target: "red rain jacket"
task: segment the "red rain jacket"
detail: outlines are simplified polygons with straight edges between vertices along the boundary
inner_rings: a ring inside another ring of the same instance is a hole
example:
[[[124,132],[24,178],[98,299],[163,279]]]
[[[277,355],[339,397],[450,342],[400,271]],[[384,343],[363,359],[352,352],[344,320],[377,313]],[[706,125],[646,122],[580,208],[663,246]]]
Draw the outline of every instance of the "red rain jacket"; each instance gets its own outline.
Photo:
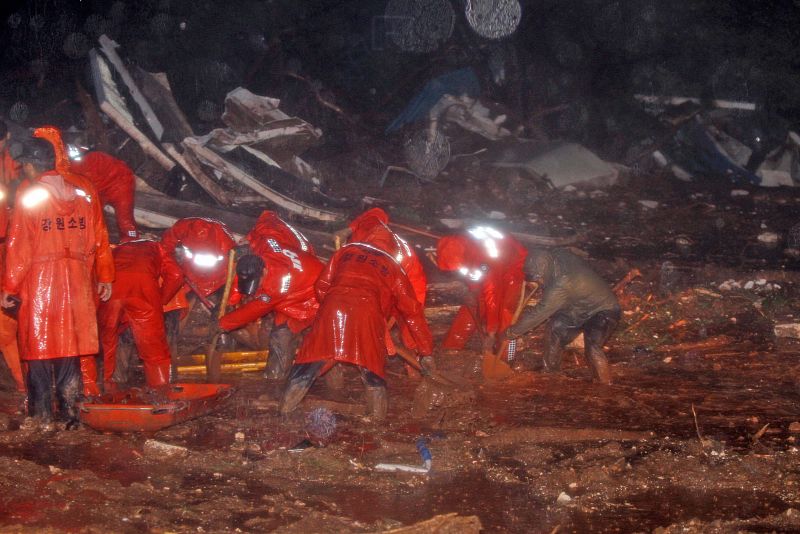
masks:
[[[517,306],[524,281],[523,269],[527,251],[515,238],[487,227],[477,227],[462,234],[442,237],[437,246],[437,262],[440,269],[448,271],[458,271],[464,276],[471,291],[478,293],[478,315],[486,333],[495,334],[505,330],[510,324]],[[462,306],[444,342],[444,348],[463,348],[476,327],[472,317],[472,311]]]
[[[303,234],[281,219],[278,215],[271,211],[264,211],[259,217],[255,225],[246,238],[252,251],[263,258],[272,254],[282,254],[284,249],[310,254],[316,256],[313,247]]]
[[[86,177],[92,182],[100,196],[102,205],[109,204],[114,208],[120,235],[120,239],[125,238],[134,238],[138,236],[133,212],[134,208],[135,180],[133,172],[126,163],[108,154],[98,151],[93,151],[82,156],[80,160],[73,160],[70,165],[73,171]]]
[[[113,372],[119,335],[126,324],[130,325],[140,357],[144,364],[147,383],[151,386],[160,385],[169,379],[170,354],[166,336],[162,306],[163,299],[159,280],[169,281],[176,276],[181,280],[182,274],[164,269],[164,251],[159,243],[145,240],[127,242],[116,247],[113,252],[116,275],[111,299],[99,305],[99,323],[105,366],[105,382],[110,382]]]
[[[6,270],[3,281],[3,291],[18,295],[22,301],[19,312],[19,333],[20,349],[23,359],[34,360],[93,354],[99,352],[96,317],[96,282],[113,282],[114,266],[101,209],[93,187],[80,176],[50,170],[19,191],[7,242]]]
[[[426,354],[432,353],[432,339],[422,306],[416,298],[410,283],[394,259],[371,245],[355,243],[340,248],[323,271],[316,285],[320,308],[310,332],[305,338],[295,363],[307,363],[324,360],[334,360],[355,364],[383,377],[386,354],[385,336],[388,318],[394,311],[398,312],[411,333],[420,352]]]
[[[424,305],[426,296],[427,280],[422,264],[413,248],[405,240],[388,228],[389,217],[382,208],[372,208],[359,216],[351,222],[349,226],[352,232],[349,241],[371,244],[392,255],[398,262],[407,276],[413,288],[418,301]]]
[[[21,165],[12,158],[9,152],[8,141],[6,141],[6,145],[0,153],[0,181],[3,184],[8,184],[13,181],[20,178],[21,174]]]
[[[227,274],[227,265],[228,253],[236,244],[224,224],[211,219],[191,217],[179,220],[163,234],[161,242],[165,253],[166,269],[171,272],[181,271],[187,280],[192,282],[204,298],[210,295],[225,285]],[[170,301],[183,284],[183,279],[170,277],[163,286],[164,305]],[[180,257],[180,263],[176,260],[176,256]]]
[[[259,218],[253,229],[247,236],[250,248],[264,260],[266,268],[259,287],[253,299],[220,319],[220,327],[228,331],[240,328],[275,310],[275,325],[287,323],[290,329],[296,333],[308,327],[314,319],[319,307],[314,287],[318,277],[324,266],[316,257],[311,245],[304,236],[272,212],[266,210]]]

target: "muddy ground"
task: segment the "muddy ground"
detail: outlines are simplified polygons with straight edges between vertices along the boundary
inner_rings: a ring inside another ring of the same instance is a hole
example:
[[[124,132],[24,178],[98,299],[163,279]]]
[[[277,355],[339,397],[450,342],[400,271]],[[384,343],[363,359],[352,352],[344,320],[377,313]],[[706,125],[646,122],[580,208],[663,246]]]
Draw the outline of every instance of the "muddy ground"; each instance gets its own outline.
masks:
[[[446,513],[477,517],[485,532],[800,532],[800,343],[774,337],[774,324],[800,320],[797,261],[783,254],[783,244],[761,246],[755,236],[770,229],[782,236],[797,220],[799,197],[792,191],[749,190],[750,195],[730,197],[731,184],[677,184],[663,177],[636,178],[606,191],[537,192],[525,201],[528,223],[582,234],[577,246],[611,283],[638,267],[642,274],[620,293],[625,315],[608,347],[615,383],[609,387],[592,384],[578,348],[567,352],[562,375],[540,373],[541,332],[535,332],[514,363],[518,375],[502,385],[482,381],[477,344],[460,353],[436,353],[438,370],[466,380],[467,388],[436,389],[420,418],[410,415],[420,379],[408,378],[400,361],[389,362],[390,418],[380,425],[361,417],[363,389],[355,373],[348,370],[343,391],[320,379],[296,415],[283,421],[275,408],[280,386],[267,384],[257,372],[224,376],[238,389],[219,411],[150,435],[101,433],[90,429],[47,432],[26,427],[19,409],[21,398],[7,391],[0,393],[0,527],[3,531],[172,532],[370,532],[396,529]],[[459,286],[433,273],[429,315],[436,338],[441,339],[458,301]],[[379,462],[422,463],[414,444],[419,437],[427,438],[434,465],[429,475],[382,473],[373,469]],[[414,186],[400,212],[418,212],[448,187],[446,180],[427,189]],[[325,438],[308,416],[329,409],[337,420],[332,435]],[[152,439],[186,448],[176,457],[162,458],[143,444]],[[481,209],[511,209],[501,195],[483,202]],[[453,216],[471,207],[450,195]],[[297,453],[287,451],[306,438],[316,445]],[[643,199],[659,201],[655,210],[638,204]],[[448,531],[468,532],[464,525]]]

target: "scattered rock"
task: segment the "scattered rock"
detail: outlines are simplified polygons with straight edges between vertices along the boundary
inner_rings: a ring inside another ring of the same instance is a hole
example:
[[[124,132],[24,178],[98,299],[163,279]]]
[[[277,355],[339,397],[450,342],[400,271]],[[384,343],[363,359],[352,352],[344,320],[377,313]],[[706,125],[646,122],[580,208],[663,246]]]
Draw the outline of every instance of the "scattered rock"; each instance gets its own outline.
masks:
[[[800,422],[795,421],[790,424],[788,428],[788,431],[794,433],[800,433]]]
[[[783,338],[791,338],[800,339],[800,323],[786,323],[784,324],[776,324],[774,328],[774,333],[776,337]]]
[[[777,244],[780,238],[778,234],[774,232],[767,231],[759,234],[757,238],[759,242],[765,245],[773,246]]]
[[[571,502],[572,498],[566,493],[565,492],[561,492],[558,497],[556,502],[560,505],[565,505]]]
[[[650,200],[638,200],[639,204],[643,206],[646,209],[654,209],[658,207],[659,206],[659,202]]]
[[[740,189],[736,189],[731,191],[731,197],[742,197],[750,195],[749,191]]]
[[[189,456],[189,450],[185,447],[169,444],[155,440],[151,439],[145,441],[143,449],[145,456],[156,459],[175,458],[181,458]]]
[[[496,220],[502,220],[506,218],[506,217],[505,213],[498,211],[490,211],[489,216],[488,214],[489,219]]]

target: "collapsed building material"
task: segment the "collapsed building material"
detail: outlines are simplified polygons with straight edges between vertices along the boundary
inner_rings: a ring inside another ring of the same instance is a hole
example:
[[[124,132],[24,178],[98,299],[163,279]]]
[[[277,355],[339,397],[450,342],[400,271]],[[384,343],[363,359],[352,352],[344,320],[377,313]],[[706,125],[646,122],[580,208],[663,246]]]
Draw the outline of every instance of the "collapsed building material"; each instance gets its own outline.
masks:
[[[226,95],[225,110],[221,119],[231,130],[218,129],[211,132],[210,143],[227,152],[233,146],[246,145],[270,155],[282,169],[304,179],[320,184],[319,173],[300,157],[308,148],[316,144],[322,137],[322,131],[301,119],[289,116],[279,109],[280,100],[268,97],[256,95],[244,88],[240,87]]]
[[[387,128],[385,133],[389,134],[400,129],[406,125],[428,117],[430,110],[446,95],[460,96],[465,95],[476,99],[480,94],[480,82],[473,68],[464,68],[446,73],[429,81],[398,116]]]
[[[135,102],[138,106],[151,129],[155,135],[157,140],[161,140],[164,130],[163,126],[153,111],[148,101],[141,92],[116,51],[119,46],[117,43],[105,35],[101,35],[98,40],[103,52],[119,74]]]
[[[175,162],[171,159],[135,125],[135,120],[116,84],[111,68],[106,60],[96,49],[92,49],[89,54],[92,75],[96,97],[101,110],[128,135],[137,142],[145,153],[156,161],[167,170],[175,168]]]
[[[588,149],[576,143],[561,142],[544,144],[523,141],[490,148],[489,165],[502,168],[523,168],[535,176],[548,179],[555,188],[580,184],[601,187],[613,185],[617,180],[619,172],[614,166],[602,160]]]
[[[688,102],[699,105],[703,102],[700,98],[688,97],[644,95],[637,94],[633,97],[638,101],[647,104],[662,106],[679,106]],[[755,103],[715,99],[710,102],[713,107],[724,109],[730,109],[746,111],[754,111],[758,108]]]
[[[187,137],[195,135],[185,115],[175,100],[166,73],[151,73],[136,67],[133,72],[135,81],[141,89],[141,93],[146,97],[163,126],[164,130],[161,141],[166,142],[179,143]]]
[[[789,132],[785,143],[770,153],[758,168],[756,173],[761,179],[761,186],[766,187],[789,186],[797,186],[800,182],[800,135],[794,132]]]
[[[338,221],[343,219],[343,214],[323,208],[318,208],[296,200],[270,187],[234,163],[223,157],[207,147],[198,139],[190,138],[184,141],[184,146],[190,150],[205,164],[230,177],[244,185],[276,205],[288,211],[302,216],[324,221]],[[237,147],[238,155],[247,159],[250,164],[257,164],[256,160],[262,161],[258,168],[265,173],[260,175],[264,181],[271,180],[286,183],[296,182],[293,177],[268,161],[264,161],[265,155],[261,154],[248,147]],[[233,153],[227,153],[227,158],[231,157]]]
[[[472,98],[466,95],[454,96],[448,94],[443,96],[436,105],[432,107],[429,113],[432,129],[441,121],[447,121],[455,123],[466,130],[477,134],[489,140],[495,141],[512,135],[511,131],[503,126],[509,117],[503,113],[492,116],[491,110],[477,99]]]
[[[164,195],[158,195],[137,191],[134,213],[137,223],[152,228],[169,228],[180,218],[203,216],[217,220],[225,224],[235,237],[240,238],[248,233],[252,228],[256,221],[255,217],[244,215],[237,211],[210,207],[191,202],[178,200]]]
[[[228,206],[232,204],[232,199],[228,192],[223,189],[219,184],[205,173],[200,163],[189,150],[179,151],[175,145],[168,143],[164,143],[163,145],[168,154],[184,168],[194,179],[202,189],[212,197],[216,202],[222,206]]]

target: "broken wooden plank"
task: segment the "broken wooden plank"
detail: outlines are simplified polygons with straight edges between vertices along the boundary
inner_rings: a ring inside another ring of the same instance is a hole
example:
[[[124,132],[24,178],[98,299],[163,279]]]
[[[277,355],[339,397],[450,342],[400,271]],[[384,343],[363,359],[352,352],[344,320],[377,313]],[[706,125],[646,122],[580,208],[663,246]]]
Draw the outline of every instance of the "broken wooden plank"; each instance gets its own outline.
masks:
[[[164,127],[164,132],[162,141],[175,143],[179,143],[187,137],[195,135],[185,115],[175,100],[169,82],[165,73],[151,73],[137,67],[133,71],[134,77],[140,87],[142,92],[149,102]]]
[[[119,74],[123,82],[127,87],[133,99],[139,107],[148,124],[155,135],[156,139],[160,141],[163,135],[164,129],[161,123],[147,100],[139,89],[116,50],[120,46],[110,38],[104,34],[99,37],[98,41],[104,53]]]
[[[230,206],[232,203],[229,194],[215,181],[204,172],[200,163],[189,150],[184,150],[184,153],[179,152],[176,146],[170,143],[164,143],[163,146],[169,155],[182,166],[197,183],[207,193],[221,206]]]
[[[232,233],[237,234],[237,238],[244,236],[250,231],[256,222],[256,218],[229,210],[201,205],[196,203],[179,200],[166,196],[141,193],[137,193],[134,214],[138,223],[153,228],[169,228],[179,219],[190,217],[205,217],[217,220],[225,224]]]
[[[81,106],[87,125],[89,138],[97,149],[108,153],[110,145],[107,132],[102,120],[100,114],[91,97],[80,81],[76,78],[75,82],[77,99]]]
[[[174,168],[176,164],[140,130],[136,127],[133,116],[126,106],[124,98],[118,90],[109,65],[96,49],[92,49],[89,54],[95,93],[101,110],[127,134],[136,141],[145,153],[156,161],[167,170]]]
[[[483,530],[482,524],[478,516],[473,515],[469,516],[461,516],[456,513],[449,513],[435,516],[430,519],[411,525],[390,530],[385,530],[379,531],[385,534],[477,534]]]
[[[295,200],[269,187],[237,166],[203,145],[197,139],[189,138],[184,141],[184,145],[192,151],[202,162],[227,175],[238,181],[276,205],[293,213],[322,221],[339,221],[343,219],[342,214],[326,209],[314,207]]]

